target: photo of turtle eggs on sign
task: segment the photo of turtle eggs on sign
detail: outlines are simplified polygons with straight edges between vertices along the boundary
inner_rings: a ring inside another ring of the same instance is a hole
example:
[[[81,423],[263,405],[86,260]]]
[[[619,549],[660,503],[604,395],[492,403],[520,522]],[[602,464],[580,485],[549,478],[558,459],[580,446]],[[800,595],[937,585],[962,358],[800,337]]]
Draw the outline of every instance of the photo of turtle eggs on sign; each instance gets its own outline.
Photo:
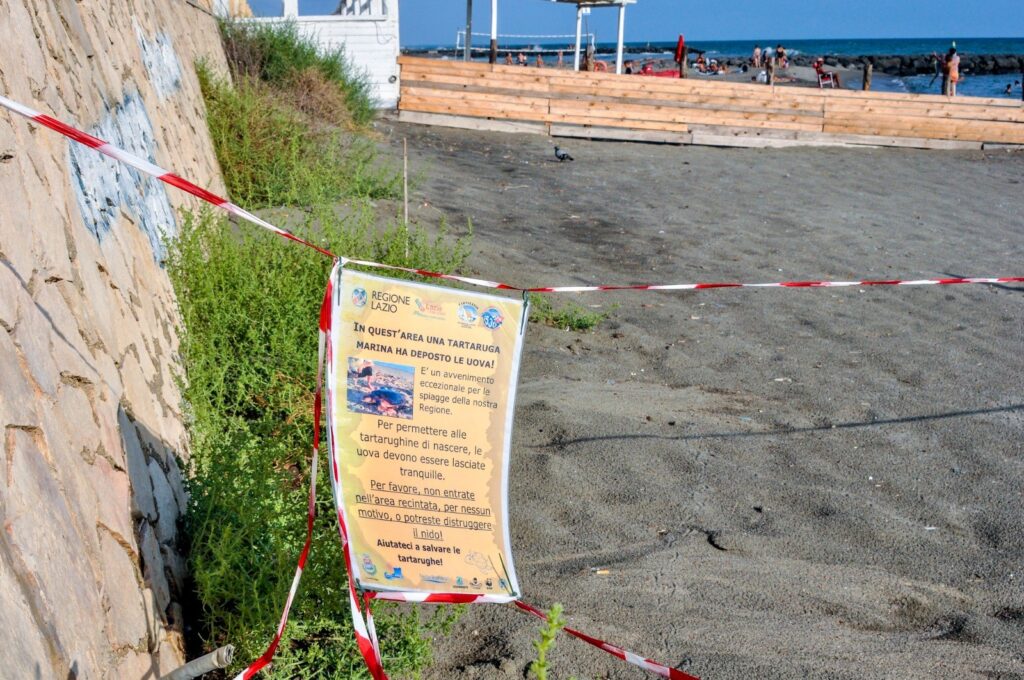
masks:
[[[356,413],[410,419],[413,415],[413,401],[415,368],[408,366],[353,357],[349,357],[347,376],[347,400],[348,410]]]

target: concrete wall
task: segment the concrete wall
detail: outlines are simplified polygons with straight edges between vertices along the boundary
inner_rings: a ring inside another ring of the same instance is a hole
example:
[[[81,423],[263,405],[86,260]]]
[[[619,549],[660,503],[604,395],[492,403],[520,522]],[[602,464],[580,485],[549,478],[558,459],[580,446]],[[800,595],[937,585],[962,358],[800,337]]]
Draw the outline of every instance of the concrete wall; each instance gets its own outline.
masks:
[[[182,610],[184,564],[175,533],[186,501],[178,462],[189,455],[175,376],[177,369],[176,304],[162,264],[164,235],[174,232],[177,209],[186,204],[184,195],[0,109],[0,521],[0,645],[3,676],[23,678],[156,678],[182,663]],[[226,69],[213,16],[199,0],[3,0],[0,9],[0,93],[119,144],[218,192],[223,190],[192,63],[202,55],[217,69]]]

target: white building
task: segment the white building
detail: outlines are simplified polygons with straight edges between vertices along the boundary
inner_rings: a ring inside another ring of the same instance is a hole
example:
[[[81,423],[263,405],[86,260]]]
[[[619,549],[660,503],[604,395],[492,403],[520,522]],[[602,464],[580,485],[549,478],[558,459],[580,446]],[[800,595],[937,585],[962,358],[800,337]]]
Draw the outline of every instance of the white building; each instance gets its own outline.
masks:
[[[257,18],[247,20],[265,22],[285,20],[295,21],[301,33],[316,39],[325,50],[344,46],[346,58],[355,71],[364,74],[371,86],[371,95],[378,108],[393,108],[397,106],[399,91],[399,71],[397,61],[399,54],[398,0],[249,0],[248,7]],[[236,10],[235,17],[245,14]]]

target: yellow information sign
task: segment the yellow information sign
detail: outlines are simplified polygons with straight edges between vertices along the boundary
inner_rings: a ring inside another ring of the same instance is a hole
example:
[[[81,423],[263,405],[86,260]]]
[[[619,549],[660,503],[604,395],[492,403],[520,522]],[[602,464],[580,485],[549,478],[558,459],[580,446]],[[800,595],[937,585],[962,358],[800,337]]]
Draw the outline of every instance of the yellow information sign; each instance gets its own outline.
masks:
[[[336,502],[348,529],[355,581],[365,589],[517,596],[519,592],[510,548],[507,495],[510,442],[515,393],[526,312],[524,301],[380,277],[341,268],[333,286],[328,373],[331,448],[338,474]]]

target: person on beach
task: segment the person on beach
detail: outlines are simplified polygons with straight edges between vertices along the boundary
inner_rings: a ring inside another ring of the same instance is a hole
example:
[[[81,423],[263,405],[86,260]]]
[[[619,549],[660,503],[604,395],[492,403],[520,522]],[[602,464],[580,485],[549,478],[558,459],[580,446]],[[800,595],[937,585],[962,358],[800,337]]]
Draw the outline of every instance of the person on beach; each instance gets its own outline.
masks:
[[[959,72],[960,58],[954,43],[944,57],[940,57],[933,52],[933,59],[941,66],[942,78],[942,94],[946,96],[956,96],[956,85],[960,78]]]
[[[1008,83],[1004,91],[1004,94],[1011,97],[1012,93],[1013,85]]]
[[[813,64],[813,68],[819,76],[831,76],[835,83],[835,86],[842,89],[841,77],[839,73],[835,71],[825,71],[825,61],[824,57],[819,57]]]
[[[630,60],[624,64],[624,74],[633,74],[635,65],[634,61]]]
[[[944,68],[946,87],[946,94],[952,97],[956,96],[956,85],[959,81],[959,54],[956,53],[956,47],[954,44],[946,53],[945,68]]]
[[[563,68],[565,64],[564,65],[563,51],[558,49],[557,56],[557,62],[556,64],[557,68]]]
[[[505,57],[505,64],[509,66],[513,66],[515,62],[511,54],[512,53],[507,53]]]
[[[775,51],[775,56],[776,64],[780,69],[784,69],[788,68],[788,63],[786,50],[782,44],[778,44]]]
[[[520,52],[517,57],[517,64],[521,66],[528,66],[528,61],[526,55],[522,52]]]
[[[544,66],[544,62],[542,57],[539,53],[536,58],[536,62],[535,63],[536,67],[541,68],[545,67]]]
[[[960,58],[954,45],[949,51],[946,59],[949,81],[949,96],[956,96],[957,84],[960,79],[959,67],[960,65]]]
[[[752,60],[752,66],[755,68],[760,68],[761,64],[761,57],[762,51],[760,45],[756,45],[753,51]]]

